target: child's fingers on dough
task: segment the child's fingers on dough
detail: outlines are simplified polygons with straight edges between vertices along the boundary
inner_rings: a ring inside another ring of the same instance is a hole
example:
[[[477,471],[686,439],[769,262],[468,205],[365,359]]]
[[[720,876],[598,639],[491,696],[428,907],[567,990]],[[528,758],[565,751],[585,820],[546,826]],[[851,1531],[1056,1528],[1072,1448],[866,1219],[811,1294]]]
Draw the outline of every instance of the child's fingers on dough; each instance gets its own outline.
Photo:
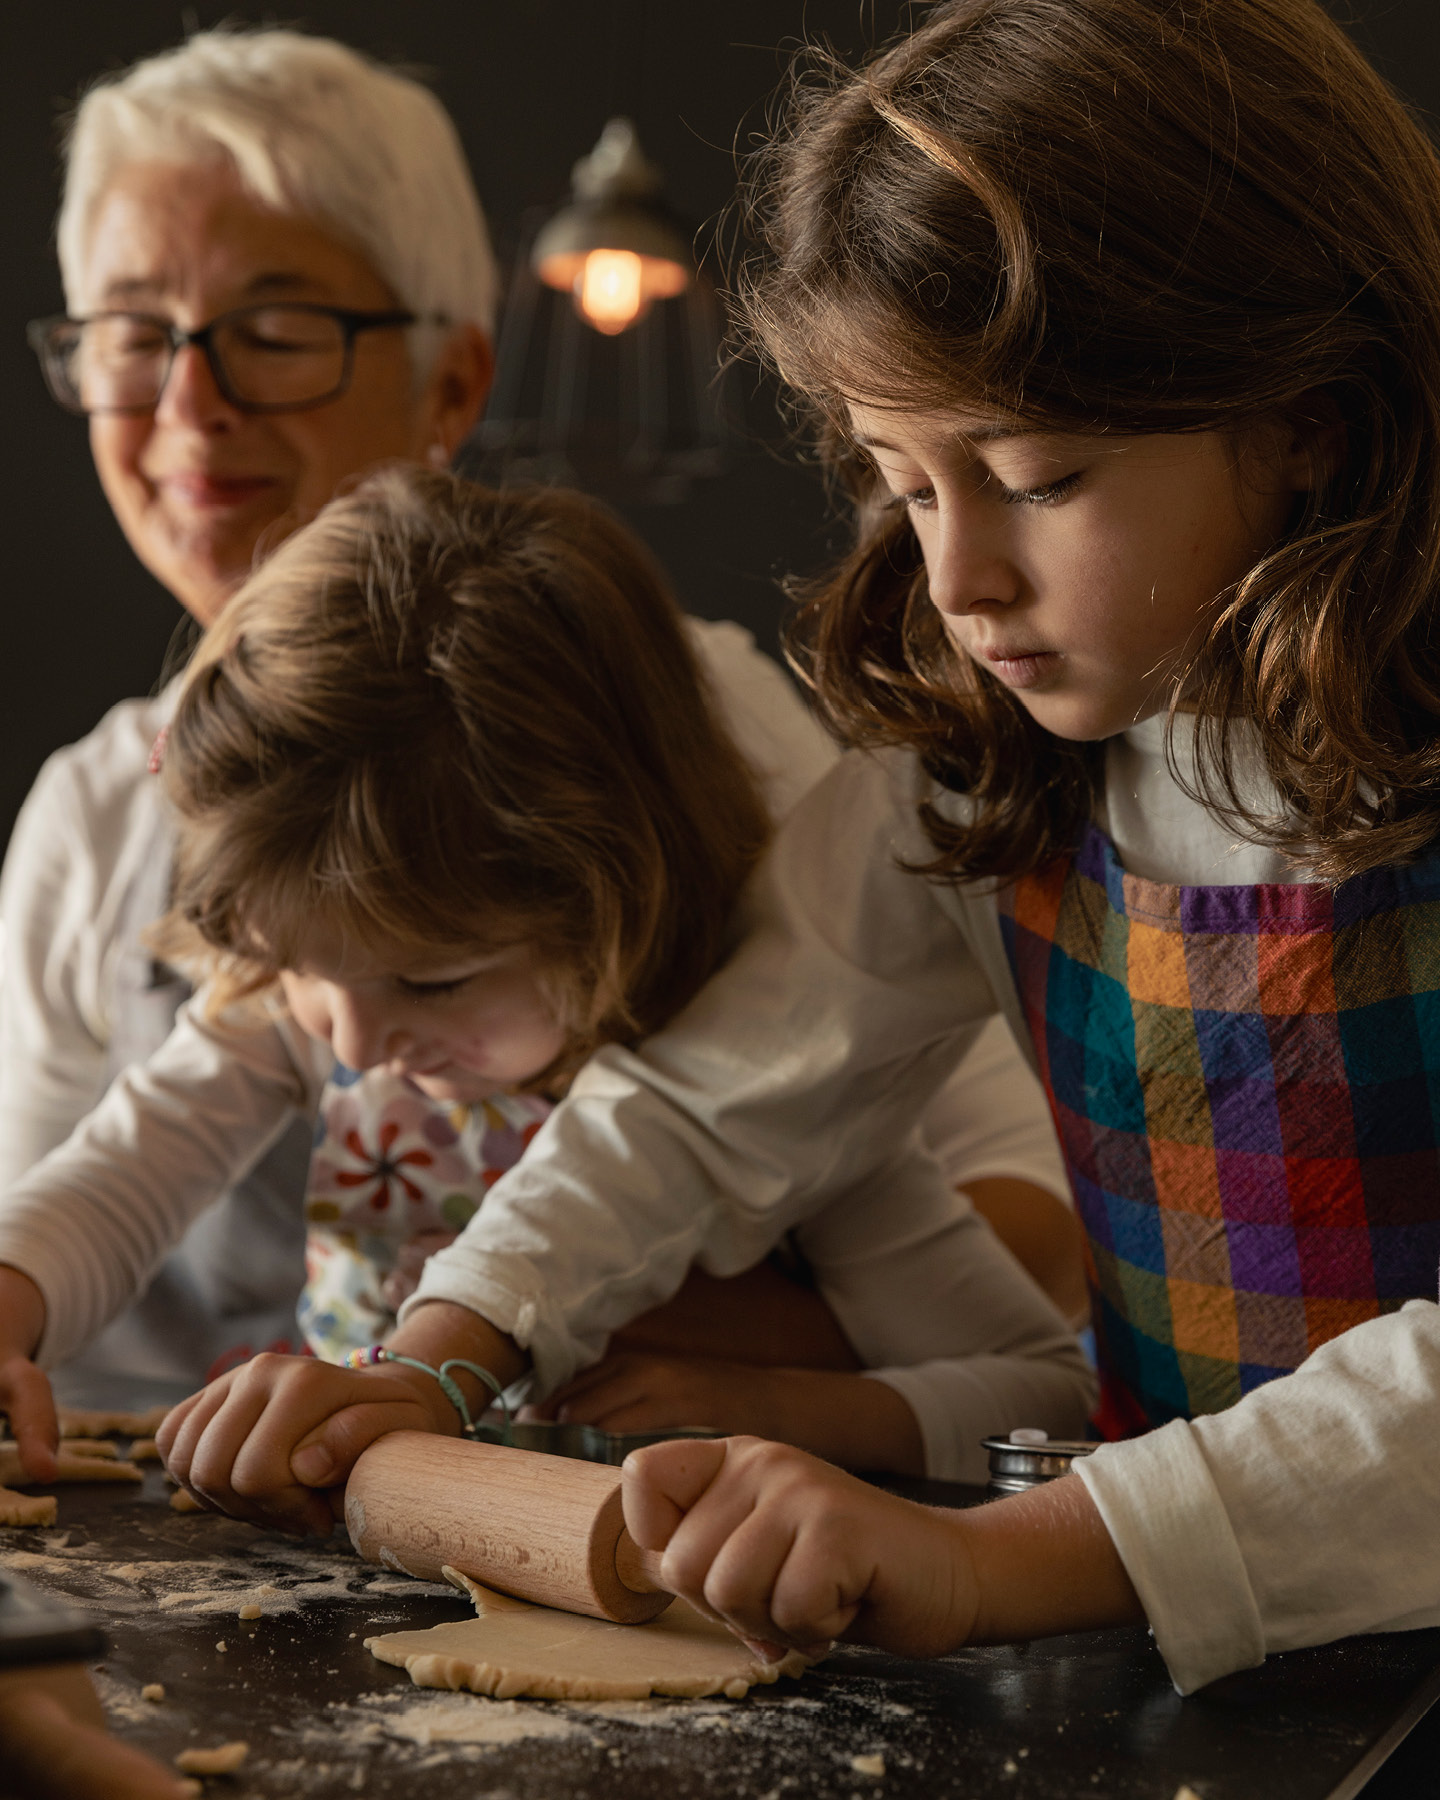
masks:
[[[652,1551],[664,1551],[681,1521],[725,1467],[727,1441],[693,1439],[653,1445],[630,1453],[622,1464],[622,1504],[627,1530],[638,1545]]]
[[[29,1358],[13,1357],[0,1366],[0,1410],[7,1414],[24,1472],[34,1481],[50,1481],[55,1475],[59,1428],[52,1392],[45,1374]]]

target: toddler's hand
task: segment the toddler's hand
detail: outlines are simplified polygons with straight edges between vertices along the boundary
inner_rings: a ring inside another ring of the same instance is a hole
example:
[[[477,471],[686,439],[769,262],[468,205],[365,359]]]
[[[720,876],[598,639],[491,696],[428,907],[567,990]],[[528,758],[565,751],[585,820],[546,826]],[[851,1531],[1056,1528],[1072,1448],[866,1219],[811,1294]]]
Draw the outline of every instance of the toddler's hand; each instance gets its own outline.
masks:
[[[356,1371],[308,1358],[266,1353],[229,1372],[173,1409],[157,1434],[157,1443],[170,1472],[201,1501],[220,1511],[296,1534],[329,1535],[339,1508],[339,1491],[359,1454],[376,1439],[399,1428],[455,1434],[460,1429],[457,1413],[432,1377],[394,1365]]]
[[[45,1328],[45,1303],[37,1285],[19,1270],[4,1264],[0,1269],[0,1413],[7,1415],[25,1473],[36,1482],[52,1480],[56,1467],[55,1453],[58,1440],[58,1420],[48,1380],[31,1358]]]
[[[650,1432],[686,1426],[706,1426],[732,1434],[778,1435],[768,1400],[771,1371],[712,1358],[654,1355],[638,1351],[623,1351],[605,1357],[526,1412],[528,1416],[592,1425],[611,1432]]]
[[[622,1467],[626,1527],[639,1546],[662,1553],[665,1585],[725,1624],[772,1661],[788,1647],[816,1656],[839,1636],[909,1655],[941,1654],[965,1642],[974,1627],[979,1599],[975,1575],[960,1516],[890,1496],[797,1449],[748,1438],[677,1441],[633,1452]]]

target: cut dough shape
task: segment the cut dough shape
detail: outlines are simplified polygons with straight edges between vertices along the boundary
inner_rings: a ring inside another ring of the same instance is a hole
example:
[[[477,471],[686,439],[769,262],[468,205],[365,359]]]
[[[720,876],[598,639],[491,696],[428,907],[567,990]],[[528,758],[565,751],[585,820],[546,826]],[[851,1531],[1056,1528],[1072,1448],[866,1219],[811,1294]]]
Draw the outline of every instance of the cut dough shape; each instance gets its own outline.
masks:
[[[28,1527],[54,1525],[57,1517],[57,1502],[54,1496],[35,1496],[20,1494],[0,1484],[0,1526]]]
[[[171,1408],[161,1405],[142,1412],[60,1408],[59,1413],[61,1435],[97,1438],[111,1436],[152,1437]]]
[[[197,1514],[209,1510],[185,1488],[178,1488],[171,1494],[169,1502],[170,1509],[181,1514]]]
[[[229,1774],[238,1769],[248,1756],[248,1741],[234,1741],[208,1750],[196,1748],[182,1751],[175,1756],[174,1761],[183,1774],[204,1775]]]
[[[123,1460],[109,1460],[102,1456],[77,1455],[62,1446],[57,1455],[57,1472],[49,1479],[58,1482],[139,1482],[143,1480],[143,1472],[133,1464]],[[0,1485],[30,1484],[30,1479],[21,1467],[19,1450],[9,1443],[0,1445]]]
[[[60,1453],[109,1460],[115,1460],[119,1458],[118,1446],[112,1440],[96,1438],[62,1438],[58,1447]]]
[[[129,1450],[129,1457],[133,1462],[140,1463],[158,1462],[162,1460],[155,1439],[151,1437],[134,1439]]]
[[[523,1695],[539,1698],[611,1700],[661,1695],[743,1697],[750,1687],[801,1674],[810,1663],[795,1651],[778,1663],[766,1663],[723,1627],[706,1619],[678,1598],[657,1618],[643,1625],[623,1625],[534,1605],[492,1592],[447,1566],[443,1574],[470,1594],[478,1617],[421,1631],[399,1632],[364,1640],[376,1659],[407,1669],[415,1685],[473,1691],[503,1699]]]

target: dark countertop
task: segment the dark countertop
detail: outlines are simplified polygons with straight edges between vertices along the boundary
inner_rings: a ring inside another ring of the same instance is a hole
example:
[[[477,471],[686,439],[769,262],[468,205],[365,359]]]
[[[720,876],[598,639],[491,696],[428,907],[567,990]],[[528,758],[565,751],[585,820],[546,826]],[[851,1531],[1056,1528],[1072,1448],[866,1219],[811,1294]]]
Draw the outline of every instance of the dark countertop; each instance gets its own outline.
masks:
[[[252,1752],[240,1776],[209,1782],[211,1793],[262,1798],[425,1795],[427,1800],[608,1800],[689,1800],[848,1800],[852,1796],[1033,1800],[1172,1800],[1183,1782],[1202,1800],[1348,1800],[1440,1687],[1440,1630],[1383,1636],[1282,1656],[1181,1701],[1144,1630],[1050,1639],[1019,1647],[976,1648],[925,1664],[847,1646],[805,1678],[754,1691],[748,1700],[620,1702],[597,1706],[491,1700],[414,1688],[403,1672],[373,1661],[361,1642],[372,1631],[424,1626],[465,1615],[457,1596],[358,1562],[343,1537],[303,1544],[216,1517],[173,1514],[159,1469],[150,1469],[143,1488],[59,1487],[60,1521],[54,1531],[0,1531],[0,1561],[49,1591],[71,1597],[101,1620],[112,1645],[94,1677],[116,1733],[166,1760],[184,1746],[247,1738]],[[908,1484],[918,1498],[974,1503],[974,1491]],[[883,1757],[883,1777],[854,1768],[852,1757]],[[142,1701],[142,1685],[163,1683],[164,1703]],[[243,1623],[237,1609],[252,1598],[265,1612]]]

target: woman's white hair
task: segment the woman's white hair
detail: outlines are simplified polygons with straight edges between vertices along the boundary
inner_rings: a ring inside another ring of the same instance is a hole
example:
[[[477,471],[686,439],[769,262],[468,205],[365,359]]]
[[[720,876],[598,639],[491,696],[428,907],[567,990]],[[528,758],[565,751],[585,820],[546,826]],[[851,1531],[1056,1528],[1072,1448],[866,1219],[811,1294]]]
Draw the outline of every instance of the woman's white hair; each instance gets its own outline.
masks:
[[[359,251],[407,309],[423,319],[436,314],[492,332],[499,281],[483,215],[454,125],[439,100],[427,88],[335,41],[288,30],[224,30],[195,34],[185,43],[92,86],[76,112],[68,139],[65,190],[57,228],[58,252],[68,307],[74,312],[86,306],[85,274],[94,214],[118,167],[141,161],[230,163],[246,190],[267,206],[309,218]],[[425,331],[416,335],[433,350],[439,338]]]

